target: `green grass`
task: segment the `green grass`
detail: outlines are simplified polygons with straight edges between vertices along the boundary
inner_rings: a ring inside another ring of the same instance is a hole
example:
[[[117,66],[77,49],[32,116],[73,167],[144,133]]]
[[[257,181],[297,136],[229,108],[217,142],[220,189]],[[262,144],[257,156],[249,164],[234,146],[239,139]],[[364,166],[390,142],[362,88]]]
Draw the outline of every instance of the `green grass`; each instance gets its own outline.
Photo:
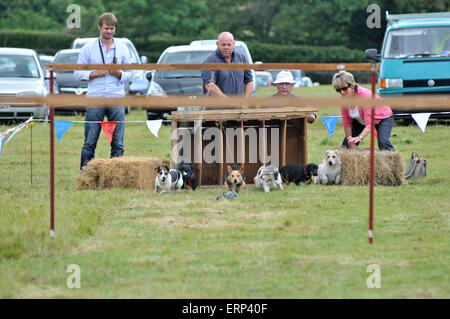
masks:
[[[222,189],[200,189],[195,192],[159,195],[150,190],[124,190],[74,191],[83,140],[83,125],[75,122],[59,142],[55,141],[55,184],[56,238],[50,239],[49,232],[49,124],[37,123],[33,128],[33,184],[30,186],[30,128],[24,129],[4,148],[0,158],[0,298],[449,298],[449,224],[450,220],[449,187],[450,174],[449,127],[435,122],[429,125],[424,133],[415,125],[394,125],[391,141],[406,162],[411,152],[415,151],[428,160],[428,175],[426,179],[413,181],[403,187],[375,187],[375,236],[373,245],[368,245],[369,188],[361,187],[308,185],[299,187],[289,186],[284,192],[274,191],[267,193],[248,187],[233,201],[215,199]],[[125,130],[126,156],[170,157],[170,126],[163,126],[158,139],[151,134],[144,123],[128,123]],[[319,120],[308,127],[308,157],[311,162],[320,162],[325,149],[340,145],[344,134],[340,120],[332,140]],[[66,285],[69,264],[78,264],[81,268],[81,289],[69,289]],[[366,285],[369,264],[378,264],[381,270],[381,289],[369,289]],[[334,94],[331,87],[294,89],[298,95]],[[97,146],[96,158],[109,157],[109,146],[103,132]],[[146,120],[144,110],[133,110],[126,120]],[[339,115],[338,109],[326,109],[318,115]],[[83,120],[82,116],[72,117],[56,117],[65,120]],[[273,94],[272,88],[259,91],[261,95]],[[362,146],[369,147],[367,139]]]

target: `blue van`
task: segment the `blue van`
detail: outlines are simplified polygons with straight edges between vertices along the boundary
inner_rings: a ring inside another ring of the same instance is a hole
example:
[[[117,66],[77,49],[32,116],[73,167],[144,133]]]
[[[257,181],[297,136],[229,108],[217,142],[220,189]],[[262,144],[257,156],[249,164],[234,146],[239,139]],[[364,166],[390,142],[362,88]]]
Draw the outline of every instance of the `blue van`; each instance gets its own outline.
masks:
[[[440,94],[450,94],[450,12],[446,12],[415,14],[406,14],[390,15],[386,11],[387,26],[380,55],[375,48],[366,50],[366,58],[380,61],[379,82],[378,92],[380,96],[386,96]],[[416,110],[394,110],[394,117],[411,119],[410,112],[417,113]],[[439,110],[426,110],[434,113],[430,117],[441,118],[450,118],[450,112]]]

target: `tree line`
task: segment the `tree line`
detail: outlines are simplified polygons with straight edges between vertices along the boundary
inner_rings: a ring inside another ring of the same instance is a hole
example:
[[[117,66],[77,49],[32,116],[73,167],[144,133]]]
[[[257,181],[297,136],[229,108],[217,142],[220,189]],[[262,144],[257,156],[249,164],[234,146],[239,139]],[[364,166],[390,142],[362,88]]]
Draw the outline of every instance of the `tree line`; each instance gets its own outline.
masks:
[[[143,43],[147,40],[176,38],[197,39],[215,39],[220,32],[226,30],[232,32],[236,39],[267,44],[290,45],[303,45],[320,47],[341,46],[356,50],[363,50],[370,47],[380,48],[386,24],[385,11],[395,14],[450,11],[450,2],[446,0],[246,0],[120,0],[0,0],[0,29],[50,31],[82,37],[99,35],[96,24],[99,15],[106,11],[114,12],[120,22],[116,36],[138,39]],[[366,23],[370,13],[366,11],[369,4],[376,4],[380,7],[381,28],[369,28]],[[67,28],[67,20],[70,14],[66,9],[71,3],[80,7],[80,28]]]

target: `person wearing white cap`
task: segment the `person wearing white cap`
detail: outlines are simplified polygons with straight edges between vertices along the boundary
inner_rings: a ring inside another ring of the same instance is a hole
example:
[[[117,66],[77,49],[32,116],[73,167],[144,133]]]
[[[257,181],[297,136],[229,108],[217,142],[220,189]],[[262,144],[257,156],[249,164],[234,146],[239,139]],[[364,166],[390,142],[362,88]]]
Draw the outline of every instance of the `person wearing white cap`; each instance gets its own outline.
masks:
[[[278,92],[271,96],[286,96],[299,97],[292,94],[291,95],[291,91],[293,87],[296,82],[293,77],[291,72],[287,70],[282,70],[284,71],[279,72],[276,79],[273,83],[276,85]],[[316,119],[316,113],[312,113],[307,115],[306,119],[308,123],[313,123]]]

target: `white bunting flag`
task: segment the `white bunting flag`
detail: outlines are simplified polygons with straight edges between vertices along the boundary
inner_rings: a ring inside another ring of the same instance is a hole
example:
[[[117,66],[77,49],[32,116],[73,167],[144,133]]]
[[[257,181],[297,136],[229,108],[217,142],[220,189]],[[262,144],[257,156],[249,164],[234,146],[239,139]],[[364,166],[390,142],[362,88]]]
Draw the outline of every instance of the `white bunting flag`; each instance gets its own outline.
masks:
[[[146,122],[148,127],[152,134],[158,137],[158,133],[160,128],[161,128],[162,120],[147,120]]]
[[[19,132],[26,126],[28,125],[31,120],[32,122],[32,117],[30,117],[27,121],[12,129],[13,131],[13,132],[5,142],[4,145],[5,145]]]
[[[5,137],[5,135],[1,134],[0,135],[0,154],[1,156],[3,145],[3,141]]]
[[[411,114],[411,115],[419,127],[424,133],[431,113],[413,113],[415,114]]]

